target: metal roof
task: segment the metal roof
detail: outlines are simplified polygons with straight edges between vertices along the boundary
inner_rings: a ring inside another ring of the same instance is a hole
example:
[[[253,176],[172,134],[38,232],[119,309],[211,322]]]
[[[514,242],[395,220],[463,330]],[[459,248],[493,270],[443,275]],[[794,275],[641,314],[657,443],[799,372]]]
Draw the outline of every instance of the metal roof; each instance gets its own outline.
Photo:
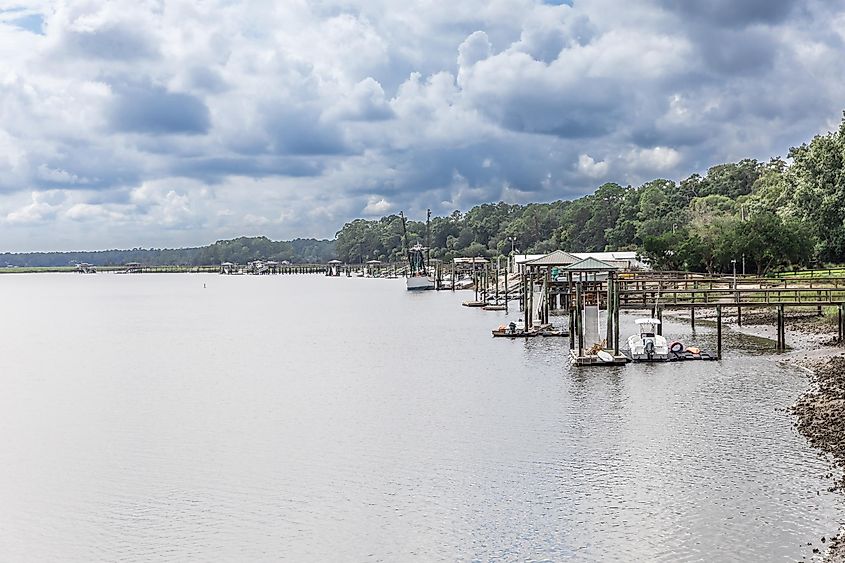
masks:
[[[555,250],[553,252],[539,258],[527,262],[524,264],[531,266],[567,266],[571,264],[579,262],[579,258],[562,250]]]
[[[593,258],[603,261],[621,260],[638,260],[638,253],[635,251],[616,251],[612,252],[573,252],[572,254],[582,259]]]
[[[613,271],[619,269],[618,267],[594,258],[587,258],[566,266],[564,269],[571,271]]]

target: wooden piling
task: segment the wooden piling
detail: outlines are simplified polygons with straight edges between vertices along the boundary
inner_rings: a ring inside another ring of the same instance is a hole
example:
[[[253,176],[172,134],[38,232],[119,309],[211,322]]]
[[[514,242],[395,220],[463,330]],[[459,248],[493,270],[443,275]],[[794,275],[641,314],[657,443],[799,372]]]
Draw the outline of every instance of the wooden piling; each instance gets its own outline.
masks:
[[[612,311],[613,307],[612,292],[613,294],[612,274],[609,272],[607,280],[607,296],[606,319],[606,346],[610,349],[613,339],[613,316]]]
[[[695,332],[695,308],[694,306],[690,308],[690,315],[691,329],[694,334]]]
[[[583,302],[582,282],[576,282],[576,328],[578,335],[578,355],[579,357],[584,355],[584,335]]]
[[[717,358],[720,359],[722,358],[722,310],[721,305],[716,305],[717,321]]]
[[[656,309],[657,316],[656,317],[659,322],[657,325],[657,334],[662,336],[663,331],[662,324],[662,318],[663,306],[657,306]]]
[[[550,316],[549,293],[548,274],[546,273],[543,277],[543,300],[541,303],[541,315],[543,324],[548,324]]]
[[[526,269],[522,277],[523,287],[522,289],[523,301],[522,305],[524,321],[524,326],[526,330],[530,327],[530,307],[528,299],[528,295],[529,273],[527,269]]]
[[[495,272],[495,305],[499,305],[500,301],[499,290],[499,278],[500,270],[498,266],[499,265],[497,262],[497,266]]]
[[[620,305],[619,286],[619,282],[614,279],[613,303],[614,301],[613,313],[614,321],[613,319],[614,329],[614,356],[619,356],[620,350]]]
[[[532,270],[529,275],[528,296],[528,304],[526,308],[528,315],[529,322],[525,327],[533,327],[534,303],[534,273]]]
[[[505,272],[504,281],[504,301],[506,315],[508,312],[508,273],[506,268]]]

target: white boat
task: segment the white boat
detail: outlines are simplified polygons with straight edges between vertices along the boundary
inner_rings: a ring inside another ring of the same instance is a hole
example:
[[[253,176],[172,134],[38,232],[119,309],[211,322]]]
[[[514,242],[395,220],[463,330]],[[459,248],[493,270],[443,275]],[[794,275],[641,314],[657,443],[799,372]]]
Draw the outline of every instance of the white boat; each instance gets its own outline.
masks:
[[[417,243],[412,246],[409,245],[405,219],[404,214],[400,212],[400,217],[402,221],[403,237],[407,250],[408,270],[408,277],[406,281],[406,286],[408,291],[427,290],[431,290],[435,289],[435,281],[428,275],[429,257],[429,247]],[[426,225],[426,239],[428,239],[428,235],[430,215],[429,209]]]
[[[435,288],[434,280],[425,275],[416,275],[407,278],[406,285],[408,290],[431,290]]]
[[[628,351],[632,361],[668,361],[669,357],[669,349],[667,341],[662,335],[657,334],[656,330],[657,326],[661,324],[661,320],[650,318],[640,318],[635,321],[639,329],[639,333],[630,336],[627,340]]]

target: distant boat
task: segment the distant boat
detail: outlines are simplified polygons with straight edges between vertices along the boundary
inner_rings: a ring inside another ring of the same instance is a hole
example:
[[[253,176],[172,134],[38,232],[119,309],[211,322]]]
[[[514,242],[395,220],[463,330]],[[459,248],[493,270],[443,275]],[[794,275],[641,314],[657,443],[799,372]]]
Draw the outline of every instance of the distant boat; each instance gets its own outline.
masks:
[[[424,256],[428,249],[418,244],[410,248],[408,252],[409,268],[409,275],[406,281],[406,286],[408,290],[430,290],[435,288],[435,282],[430,276],[429,278],[425,264]]]
[[[409,271],[406,283],[406,287],[408,291],[431,290],[435,289],[435,281],[428,275],[429,247],[418,243],[409,247],[406,225],[406,220],[403,213],[400,212],[400,217],[402,221],[403,237],[407,251],[407,258],[409,267]],[[428,237],[430,214],[432,214],[429,209],[426,225],[426,239]]]

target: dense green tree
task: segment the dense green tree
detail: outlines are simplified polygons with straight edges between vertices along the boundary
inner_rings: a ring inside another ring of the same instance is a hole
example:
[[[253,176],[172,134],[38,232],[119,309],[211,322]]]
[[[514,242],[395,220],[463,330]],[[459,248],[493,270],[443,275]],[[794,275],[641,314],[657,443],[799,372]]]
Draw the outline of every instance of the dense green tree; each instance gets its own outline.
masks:
[[[786,174],[787,185],[794,191],[790,200],[790,207],[794,216],[804,220],[806,225],[810,227],[817,240],[816,252],[821,260],[839,261],[845,258],[845,118],[837,131],[815,137],[810,143],[791,149],[790,156],[793,161]]]

